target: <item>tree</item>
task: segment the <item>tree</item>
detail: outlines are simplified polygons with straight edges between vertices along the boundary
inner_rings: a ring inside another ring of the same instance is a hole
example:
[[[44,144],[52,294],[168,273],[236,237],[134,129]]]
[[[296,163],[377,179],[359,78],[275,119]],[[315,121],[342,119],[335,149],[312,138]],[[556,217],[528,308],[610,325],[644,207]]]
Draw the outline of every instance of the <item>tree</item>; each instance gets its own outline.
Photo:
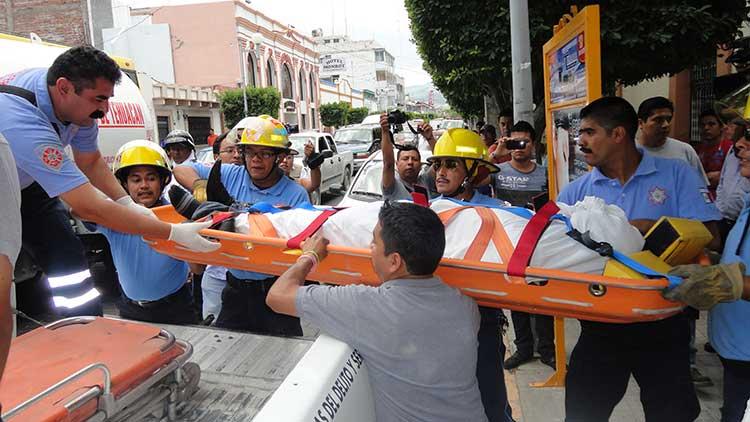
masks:
[[[321,121],[324,126],[339,127],[347,124],[347,118],[350,108],[350,104],[346,102],[338,102],[334,103],[322,104],[320,107],[320,113]]]
[[[266,114],[278,119],[280,103],[281,99],[279,91],[275,88],[269,87],[263,88],[247,87],[248,115],[253,116]],[[242,89],[229,89],[219,94],[220,110],[224,115],[227,127],[232,128],[244,117],[244,102]]]
[[[660,1],[584,0],[574,2],[567,0],[529,0],[529,19],[533,80],[533,97],[536,104],[543,104],[542,46],[552,35],[552,28],[574,3],[580,8],[590,4],[600,4],[603,91],[612,94],[616,84],[633,85],[641,81],[679,72],[692,66],[715,60],[717,44],[731,40],[738,35],[741,24],[748,19],[749,8],[745,0],[664,0]],[[468,117],[482,114],[482,95],[487,94],[502,108],[512,107],[509,5],[507,1],[479,0],[405,0],[413,36],[427,72],[431,74],[434,83],[455,110]]]
[[[369,113],[369,109],[365,107],[359,107],[355,108],[348,109],[347,118],[347,124],[351,124],[360,123]]]

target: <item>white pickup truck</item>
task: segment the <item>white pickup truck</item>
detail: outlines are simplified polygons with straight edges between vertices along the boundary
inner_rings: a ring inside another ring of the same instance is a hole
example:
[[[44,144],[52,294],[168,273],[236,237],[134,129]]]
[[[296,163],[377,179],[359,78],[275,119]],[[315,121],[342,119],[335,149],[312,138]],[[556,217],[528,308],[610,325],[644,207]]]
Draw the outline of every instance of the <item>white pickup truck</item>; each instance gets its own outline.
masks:
[[[306,143],[310,142],[313,144],[315,151],[322,154],[326,157],[320,167],[321,173],[321,184],[319,189],[317,195],[313,195],[313,201],[318,202],[322,193],[346,192],[352,180],[354,163],[353,155],[351,151],[339,151],[333,138],[330,134],[321,132],[304,132],[291,135],[289,138],[292,143],[292,147],[300,153],[295,159],[295,167],[302,165],[304,147]]]

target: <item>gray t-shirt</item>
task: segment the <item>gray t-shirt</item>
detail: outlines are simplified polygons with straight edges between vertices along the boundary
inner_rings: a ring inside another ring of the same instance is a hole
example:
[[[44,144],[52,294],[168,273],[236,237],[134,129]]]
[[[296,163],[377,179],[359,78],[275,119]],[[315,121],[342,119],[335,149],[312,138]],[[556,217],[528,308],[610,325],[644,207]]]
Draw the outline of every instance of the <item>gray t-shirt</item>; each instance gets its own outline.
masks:
[[[359,285],[337,286],[312,285],[301,287],[297,294],[296,306],[301,318],[319,327],[323,331],[347,343],[361,354],[367,366],[374,398],[377,421],[486,421],[476,378],[479,314],[476,303],[456,289],[445,284],[438,278],[423,279],[401,279],[388,281],[377,287]]]
[[[411,192],[413,191],[413,187],[400,179],[398,173],[396,173],[393,185],[387,189],[383,186],[382,190],[383,194],[383,199],[392,201],[401,200],[412,200]],[[435,181],[428,169],[420,172],[417,183],[427,188],[431,198],[435,196]]]
[[[495,197],[510,202],[512,206],[525,207],[531,202],[533,197],[543,192],[545,184],[547,183],[547,168],[536,164],[531,172],[525,173],[521,172],[512,167],[509,161],[499,165],[500,171],[491,175],[492,183],[495,193]]]
[[[639,146],[653,156],[664,158],[680,159],[685,161],[698,172],[706,183],[708,186],[708,179],[702,166],[700,159],[692,146],[685,142],[680,141],[673,138],[668,137],[662,146],[653,148],[647,147],[639,143]]]
[[[5,137],[0,133],[0,255],[4,255],[8,257],[12,267],[14,266],[21,247],[21,227],[22,225],[20,211],[21,199],[17,168],[12,153]]]

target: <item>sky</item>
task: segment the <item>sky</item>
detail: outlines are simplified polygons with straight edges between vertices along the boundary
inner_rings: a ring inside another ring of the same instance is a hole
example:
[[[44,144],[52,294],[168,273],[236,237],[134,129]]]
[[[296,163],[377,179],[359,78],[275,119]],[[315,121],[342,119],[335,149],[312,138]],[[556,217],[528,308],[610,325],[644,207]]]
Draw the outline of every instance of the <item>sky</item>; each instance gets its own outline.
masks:
[[[406,86],[420,85],[432,82],[429,74],[422,69],[422,61],[417,52],[416,47],[410,40],[409,20],[403,0],[380,0],[376,1],[356,0],[250,0],[250,6],[279,21],[293,26],[299,31],[309,36],[313,29],[322,28],[324,35],[334,35],[347,34],[353,40],[374,39],[383,45],[395,58],[396,73],[404,77]]]

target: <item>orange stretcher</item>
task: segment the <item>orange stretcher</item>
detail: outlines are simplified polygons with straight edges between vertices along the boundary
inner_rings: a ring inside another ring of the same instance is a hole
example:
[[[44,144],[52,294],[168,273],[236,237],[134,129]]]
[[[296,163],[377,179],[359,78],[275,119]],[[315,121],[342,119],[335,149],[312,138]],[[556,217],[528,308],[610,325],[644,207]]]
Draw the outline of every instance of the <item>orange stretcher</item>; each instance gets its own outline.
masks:
[[[542,282],[527,283],[525,278],[508,275],[507,265],[479,261],[491,241],[495,245],[504,262],[508,263],[513,252],[513,246],[495,214],[490,209],[479,207],[458,207],[438,214],[445,223],[458,213],[470,210],[479,213],[482,221],[478,236],[470,246],[464,259],[443,259],[436,274],[446,283],[460,289],[484,306],[603,322],[627,323],[663,319],[681,311],[685,305],[664,299],[660,292],[670,284],[665,278],[631,279],[530,267],[526,267],[525,276]],[[221,242],[220,250],[209,253],[194,252],[171,241],[151,238],[146,240],[155,250],[181,260],[276,275],[280,275],[295,263],[300,251],[287,249],[287,239],[279,238],[269,220],[262,214],[249,214],[251,233],[245,234],[206,229],[201,234]],[[334,284],[364,284],[376,286],[380,283],[372,268],[369,250],[329,245],[327,258],[308,276],[309,280]],[[186,220],[171,205],[152,209],[158,218],[165,222],[178,223]]]
[[[0,390],[4,421],[30,421],[53,422],[142,420],[147,414],[162,414],[171,420],[175,419],[177,403],[192,395],[197,386],[201,371],[195,363],[186,363],[192,354],[192,347],[189,343],[178,340],[168,331],[142,323],[99,317],[76,317],[61,320],[13,339]]]

